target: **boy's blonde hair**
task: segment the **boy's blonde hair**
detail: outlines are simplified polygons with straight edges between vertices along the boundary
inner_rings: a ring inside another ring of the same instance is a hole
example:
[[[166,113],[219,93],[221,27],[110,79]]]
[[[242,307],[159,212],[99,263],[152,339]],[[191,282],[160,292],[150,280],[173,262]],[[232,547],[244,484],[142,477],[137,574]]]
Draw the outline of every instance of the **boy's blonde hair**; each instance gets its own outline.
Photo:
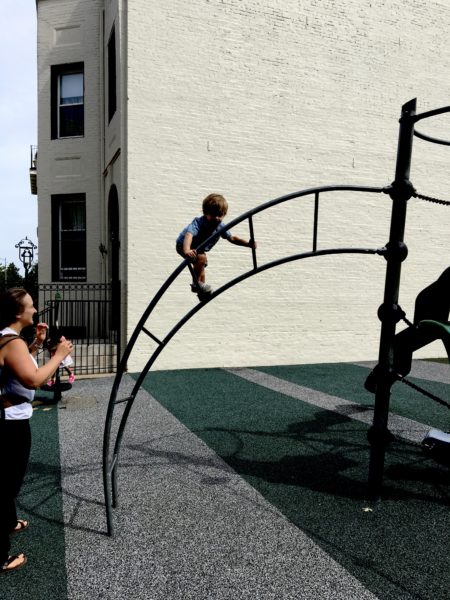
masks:
[[[213,193],[207,196],[203,201],[202,206],[204,215],[219,216],[226,216],[228,209],[228,204],[225,198],[221,194]]]

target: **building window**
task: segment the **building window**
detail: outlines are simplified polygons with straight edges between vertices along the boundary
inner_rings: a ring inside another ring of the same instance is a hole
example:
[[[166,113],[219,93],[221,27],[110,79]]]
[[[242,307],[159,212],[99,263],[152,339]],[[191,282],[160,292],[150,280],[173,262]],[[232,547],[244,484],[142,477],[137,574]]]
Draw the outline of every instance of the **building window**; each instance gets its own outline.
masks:
[[[51,67],[51,79],[52,93],[51,95],[52,139],[84,136],[84,67],[83,63],[72,63],[74,64],[57,65]]]
[[[65,195],[52,195],[52,281],[76,280],[85,282],[87,273],[86,254],[86,202],[84,194],[69,194]]]
[[[110,122],[116,111],[117,106],[116,91],[116,53],[115,30],[113,26],[108,44],[107,60],[108,62],[107,66],[108,76],[108,123]]]

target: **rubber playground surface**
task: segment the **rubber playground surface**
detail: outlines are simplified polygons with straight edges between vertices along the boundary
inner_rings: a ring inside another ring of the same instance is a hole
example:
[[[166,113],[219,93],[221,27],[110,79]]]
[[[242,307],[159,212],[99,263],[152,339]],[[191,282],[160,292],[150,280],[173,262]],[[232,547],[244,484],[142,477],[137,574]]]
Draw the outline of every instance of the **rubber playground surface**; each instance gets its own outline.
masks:
[[[450,470],[425,456],[419,444],[431,426],[448,431],[449,411],[398,382],[392,389],[390,428],[396,437],[387,454],[382,502],[372,503],[367,500],[368,447],[367,431],[371,423],[373,398],[362,386],[370,364],[338,364],[150,372],[134,405],[123,440],[119,472],[119,505],[114,511],[114,537],[107,537],[103,495],[101,455],[104,420],[113,377],[79,380],[58,405],[37,404],[32,421],[33,449],[27,478],[19,500],[19,516],[30,519],[30,527],[13,538],[13,551],[25,551],[29,562],[22,570],[0,577],[0,600],[183,599],[446,599],[450,598],[449,528]],[[448,364],[416,360],[410,379],[449,402],[450,372]],[[132,376],[126,375],[127,385],[132,386]]]

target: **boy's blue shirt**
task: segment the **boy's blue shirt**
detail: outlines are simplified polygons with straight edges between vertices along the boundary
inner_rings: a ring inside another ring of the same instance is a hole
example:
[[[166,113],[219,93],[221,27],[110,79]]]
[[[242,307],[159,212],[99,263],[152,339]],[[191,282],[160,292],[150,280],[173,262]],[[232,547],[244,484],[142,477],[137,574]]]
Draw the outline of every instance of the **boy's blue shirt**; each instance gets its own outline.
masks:
[[[225,228],[226,224],[220,223],[216,228],[212,229],[210,224],[204,215],[199,217],[194,218],[192,222],[186,227],[182,231],[177,238],[176,242],[177,246],[183,244],[186,233],[191,233],[193,237],[191,249],[195,249],[208,238],[215,233],[219,232]],[[206,252],[210,250],[216,244],[220,237],[230,240],[232,236],[231,232],[229,230],[222,233],[214,240],[209,243],[203,250]]]

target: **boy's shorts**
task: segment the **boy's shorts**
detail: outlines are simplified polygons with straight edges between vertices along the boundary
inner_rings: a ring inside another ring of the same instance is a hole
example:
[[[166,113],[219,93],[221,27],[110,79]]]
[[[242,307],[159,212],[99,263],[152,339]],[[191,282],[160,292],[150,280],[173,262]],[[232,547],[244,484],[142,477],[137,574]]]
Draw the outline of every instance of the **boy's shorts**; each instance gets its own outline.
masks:
[[[179,255],[184,259],[187,258],[184,253],[183,250],[183,248],[181,244],[176,244],[176,250]],[[194,258],[189,260],[193,265],[197,261],[197,257]],[[205,252],[201,252],[200,254],[205,255],[205,259],[206,258],[206,254]],[[207,265],[207,258],[205,262],[205,268]]]

